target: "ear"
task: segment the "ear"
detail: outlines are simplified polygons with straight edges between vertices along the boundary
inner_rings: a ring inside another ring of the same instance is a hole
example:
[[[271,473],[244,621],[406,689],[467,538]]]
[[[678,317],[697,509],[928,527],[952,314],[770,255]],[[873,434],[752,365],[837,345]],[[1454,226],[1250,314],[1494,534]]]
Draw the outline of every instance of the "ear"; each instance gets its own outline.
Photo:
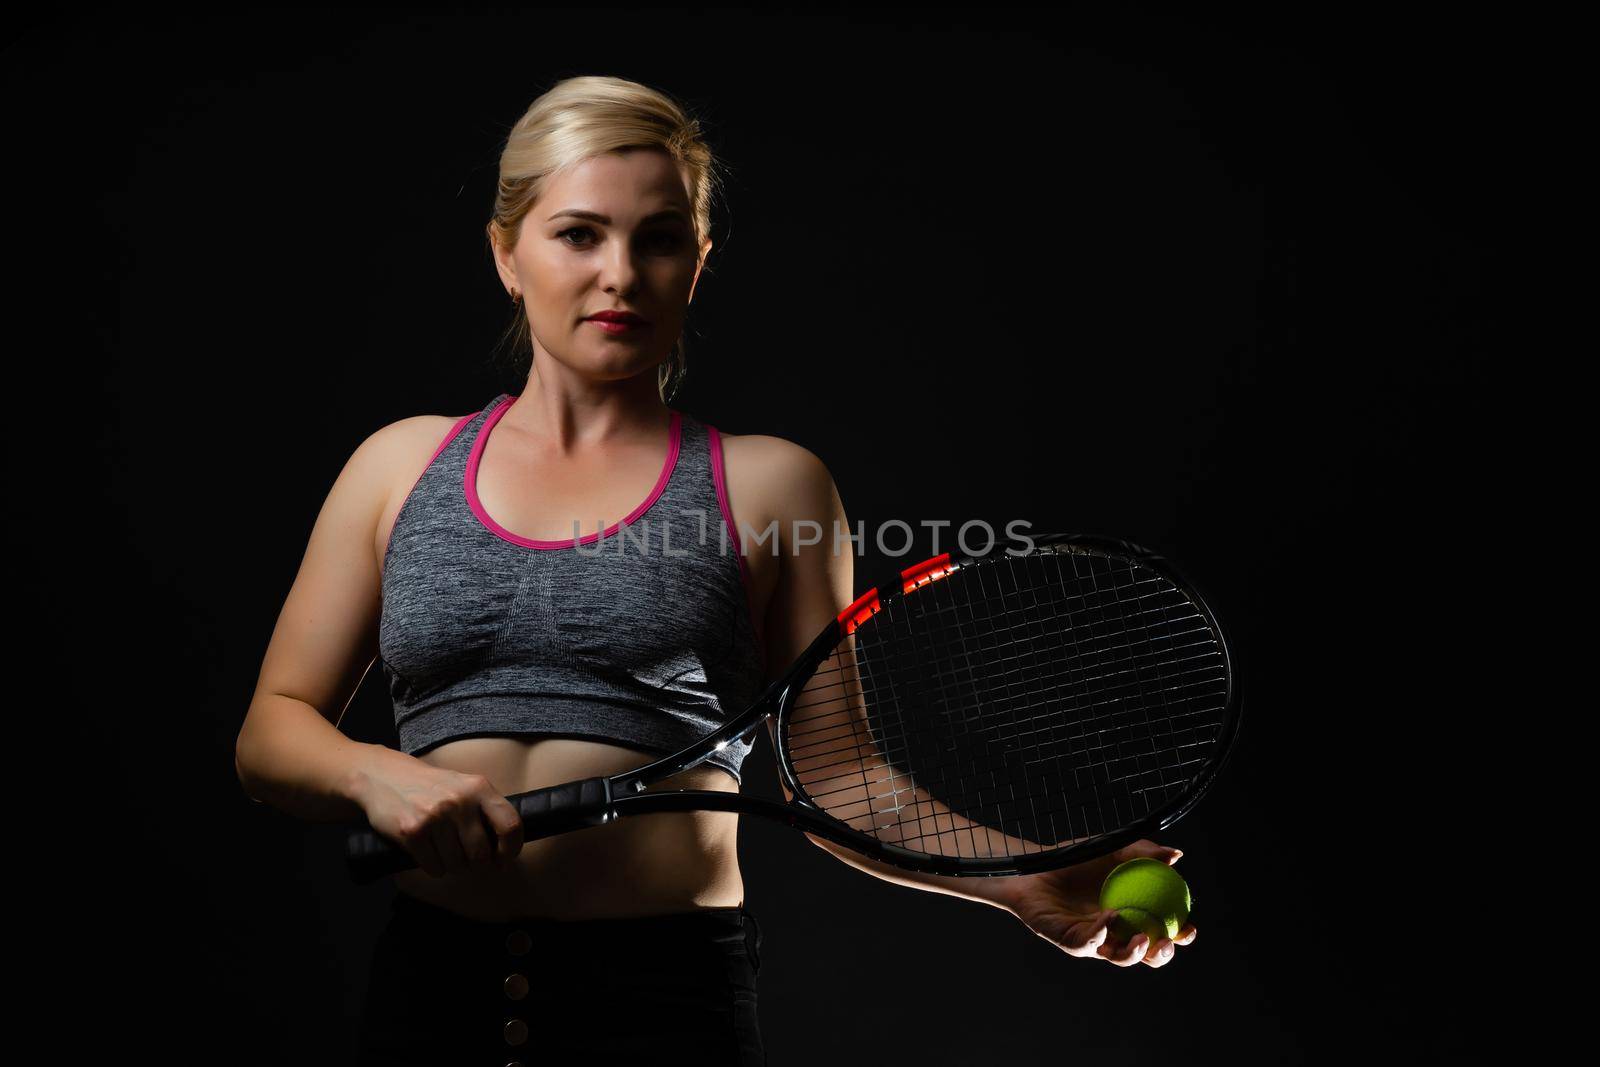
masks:
[[[512,250],[504,248],[495,240],[492,228],[486,227],[488,237],[497,273],[502,283],[502,288],[509,292],[523,288],[518,281],[514,265]]]

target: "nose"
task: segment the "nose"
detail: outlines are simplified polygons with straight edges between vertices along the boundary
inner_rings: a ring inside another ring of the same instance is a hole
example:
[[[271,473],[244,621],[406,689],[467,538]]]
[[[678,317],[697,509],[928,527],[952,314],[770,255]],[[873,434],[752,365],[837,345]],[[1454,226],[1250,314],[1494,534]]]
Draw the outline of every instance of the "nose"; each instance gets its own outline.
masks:
[[[627,242],[614,241],[610,243],[610,250],[604,261],[600,281],[603,290],[616,292],[623,295],[631,294],[637,286],[639,273],[633,261],[633,253]]]

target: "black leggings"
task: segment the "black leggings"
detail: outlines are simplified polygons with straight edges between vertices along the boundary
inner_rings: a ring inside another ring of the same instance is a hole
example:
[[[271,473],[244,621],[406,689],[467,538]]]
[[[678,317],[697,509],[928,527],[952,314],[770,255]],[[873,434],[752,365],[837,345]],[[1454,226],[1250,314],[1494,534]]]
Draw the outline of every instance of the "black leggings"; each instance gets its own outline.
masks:
[[[761,933],[755,917],[743,907],[706,909],[638,918],[567,921],[538,918],[493,923],[471,919],[399,891],[372,958],[367,999],[359,1029],[359,1065],[370,1067],[501,1067],[574,1061],[583,1054],[629,1054],[631,1064],[762,1067],[765,1057],[757,1019],[756,991]]]

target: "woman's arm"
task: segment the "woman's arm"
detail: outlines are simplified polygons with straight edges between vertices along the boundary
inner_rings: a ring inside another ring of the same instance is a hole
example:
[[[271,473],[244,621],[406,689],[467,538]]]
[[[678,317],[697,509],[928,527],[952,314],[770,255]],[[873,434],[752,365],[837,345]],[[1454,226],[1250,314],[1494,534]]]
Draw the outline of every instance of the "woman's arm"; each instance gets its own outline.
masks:
[[[236,744],[236,770],[248,795],[311,821],[353,821],[364,816],[374,830],[401,844],[427,873],[436,877],[514,859],[524,843],[519,813],[488,777],[441,768],[383,745],[354,742],[336,724],[377,654],[381,601],[380,563],[376,558],[379,518],[387,508],[392,471],[424,466],[418,457],[430,455],[450,421],[437,416],[419,416],[392,424],[369,437],[348,460],[320,512],[298,574],[274,630],[247,716]]]
[[[1182,852],[1143,838],[1105,855],[1078,864],[1021,876],[957,877],[911,872],[861,855],[808,833],[808,839],[845,863],[885,881],[927,891],[979,901],[1012,914],[1036,934],[1070,955],[1100,958],[1122,968],[1141,963],[1157,968],[1172,960],[1176,945],[1189,945],[1198,933],[1192,923],[1185,925],[1176,939],[1162,938],[1154,944],[1143,932],[1125,942],[1112,938],[1109,925],[1117,912],[1099,906],[1099,890],[1109,872],[1122,862],[1143,857],[1174,864]],[[840,498],[826,467],[810,452],[794,447],[781,472],[770,481],[783,495],[770,506],[781,515],[779,577],[767,611],[769,682],[796,659],[816,634],[852,600],[854,545],[846,540],[837,554],[833,551],[833,532],[851,533]],[[946,841],[969,854],[985,854],[981,848],[1014,851],[1009,838],[991,830],[980,848],[980,836],[950,832],[972,825],[921,789],[911,790],[913,810],[923,813],[917,831],[938,835],[936,848],[943,849]],[[791,544],[795,520],[819,523],[823,532],[819,545]],[[860,715],[860,707],[831,708],[826,715]],[[868,761],[888,765],[880,753],[868,753]],[[776,747],[775,725],[767,723]],[[779,778],[787,798],[794,796]]]
[[[297,575],[278,618],[236,746],[236,770],[245,792],[255,799],[312,822],[358,819],[364,812],[357,798],[363,765],[392,750],[352,740],[335,725],[376,657],[379,593],[373,553],[377,525],[387,497],[386,483],[396,424],[369,437],[350,457],[331,489],[315,523]]]
[[[772,505],[780,513],[778,581],[766,613],[768,682],[791,665],[816,635],[853,600],[853,569],[855,546],[843,537],[851,531],[838,491],[825,465],[810,451],[795,446],[785,451],[784,470],[769,483],[785,489]],[[1002,889],[1008,878],[974,877],[962,878],[908,871],[867,857],[809,833],[808,839],[845,863],[880,879],[909,887],[974,900],[1009,911]],[[938,801],[918,791],[930,819],[957,820],[956,825],[966,823]],[[815,528],[807,521],[821,527],[821,541],[815,545],[801,545],[795,537],[796,523],[803,524],[808,539]],[[842,540],[837,554],[833,549],[835,530]],[[775,727],[769,719],[768,726],[776,747]],[[783,784],[786,799],[792,799],[792,792]]]

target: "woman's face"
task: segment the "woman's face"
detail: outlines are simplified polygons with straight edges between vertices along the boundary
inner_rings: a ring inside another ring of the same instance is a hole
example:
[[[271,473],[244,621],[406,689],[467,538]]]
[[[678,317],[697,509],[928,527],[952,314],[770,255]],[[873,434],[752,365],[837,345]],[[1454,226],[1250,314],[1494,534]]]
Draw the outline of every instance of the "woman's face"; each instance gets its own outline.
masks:
[[[593,157],[553,180],[524,217],[515,250],[495,249],[496,264],[505,287],[522,292],[534,344],[562,364],[602,381],[628,378],[658,366],[678,338],[710,240],[696,247],[690,203],[682,174],[668,155],[657,150],[632,150]],[[620,332],[608,332],[587,317],[604,310],[631,311],[645,320],[645,325]]]

